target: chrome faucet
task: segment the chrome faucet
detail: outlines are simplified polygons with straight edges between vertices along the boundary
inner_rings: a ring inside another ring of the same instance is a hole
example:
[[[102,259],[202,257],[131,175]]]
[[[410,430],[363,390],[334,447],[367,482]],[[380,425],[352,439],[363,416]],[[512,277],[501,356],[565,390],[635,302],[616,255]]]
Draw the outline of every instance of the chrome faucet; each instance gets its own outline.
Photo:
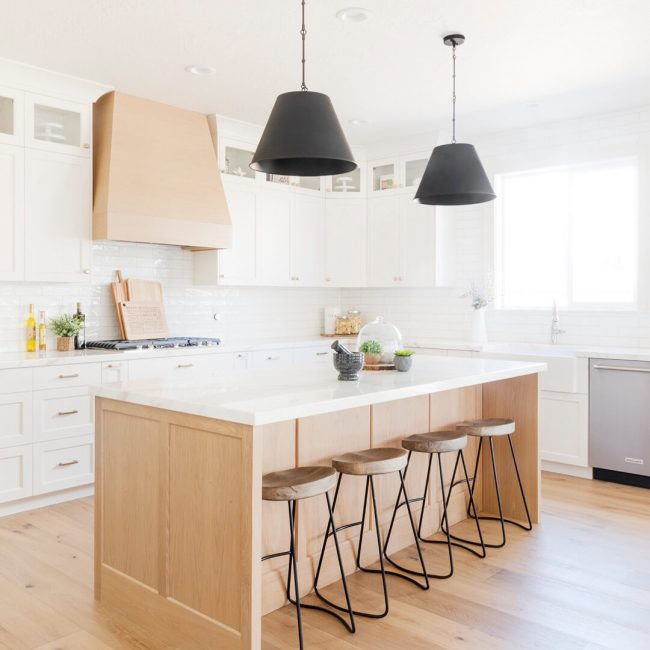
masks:
[[[558,339],[560,334],[564,334],[565,330],[561,329],[559,325],[560,321],[559,314],[556,301],[553,301],[552,319],[551,332],[551,343],[555,345],[558,343]]]

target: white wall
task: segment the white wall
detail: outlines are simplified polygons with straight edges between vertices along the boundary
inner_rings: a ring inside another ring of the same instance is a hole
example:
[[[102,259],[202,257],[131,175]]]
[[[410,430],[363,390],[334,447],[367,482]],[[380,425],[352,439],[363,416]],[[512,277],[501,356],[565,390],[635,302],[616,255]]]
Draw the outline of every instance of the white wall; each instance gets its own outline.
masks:
[[[114,280],[115,269],[122,269],[125,278],[134,277],[159,280],[163,283],[167,317],[172,335],[192,335],[217,336],[230,341],[259,341],[269,338],[300,337],[318,335],[322,322],[322,308],[329,304],[338,304],[340,297],[338,289],[274,288],[228,288],[192,286],[192,253],[173,246],[103,242],[94,242],[90,285],[60,284],[0,283],[0,352],[24,350],[24,324],[29,303],[34,303],[36,310],[45,309],[49,317],[60,313],[75,311],[76,301],[81,301],[88,320],[90,338],[119,338],[113,300],[109,283]],[[212,317],[213,312],[221,313],[221,321],[215,322]],[[49,347],[53,350],[54,340],[51,336]]]

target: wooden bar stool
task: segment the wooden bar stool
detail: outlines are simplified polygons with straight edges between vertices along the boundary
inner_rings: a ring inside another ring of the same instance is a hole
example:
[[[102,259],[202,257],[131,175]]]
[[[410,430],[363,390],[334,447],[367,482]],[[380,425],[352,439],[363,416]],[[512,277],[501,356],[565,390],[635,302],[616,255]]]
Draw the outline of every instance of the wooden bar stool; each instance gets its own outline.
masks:
[[[416,497],[400,501],[402,494],[401,488],[398,495],[384,547],[385,559],[394,566],[405,572],[421,576],[420,572],[409,569],[398,564],[387,555],[387,549],[398,510],[407,503],[422,502],[417,531],[419,541],[430,544],[446,544],[448,548],[449,562],[449,571],[444,574],[427,573],[428,577],[438,579],[446,579],[452,576],[454,572],[452,546],[456,546],[468,551],[481,558],[487,556],[479,523],[476,521],[479,544],[482,549],[480,553],[472,548],[453,541],[449,532],[448,507],[455,478],[459,466],[461,462],[466,481],[469,485],[469,478],[463,452],[467,445],[468,439],[466,434],[458,431],[439,431],[412,435],[402,441],[402,447],[408,451],[408,459],[404,474],[405,479],[409,468],[411,459],[413,453],[425,453],[429,455],[424,489],[421,497]],[[437,457],[440,486],[443,508],[443,514],[440,527],[446,536],[446,540],[426,539],[422,537],[422,528],[427,495],[430,483],[432,462],[434,453]],[[445,453],[456,453],[456,459],[447,495],[445,489],[441,455]],[[469,491],[469,504],[475,509],[472,492]]]
[[[348,612],[349,622],[336,612],[323,607],[301,603],[299,593],[299,584],[295,551],[295,501],[325,494],[329,514],[328,529],[334,526],[332,505],[328,493],[337,483],[337,473],[332,467],[320,466],[306,466],[265,474],[262,479],[262,499],[268,501],[284,501],[288,502],[290,534],[290,550],[262,556],[262,561],[288,555],[289,559],[286,594],[289,602],[295,606],[298,624],[299,646],[301,650],[303,646],[302,617],[301,608],[312,609],[329,614],[339,620],[349,632],[355,633],[354,616],[349,595],[336,530],[333,534],[342,582],[348,608],[336,607],[341,611]],[[292,572],[294,582],[295,600],[291,598],[291,590]]]
[[[352,610],[355,615],[370,618],[383,618],[389,613],[389,602],[386,576],[390,575],[404,579],[424,590],[429,589],[429,582],[414,523],[410,506],[407,501],[407,509],[422,570],[418,575],[424,577],[424,585],[407,575],[386,570],[384,562],[384,556],[373,476],[397,472],[400,479],[400,493],[407,494],[404,482],[403,470],[407,462],[407,453],[404,449],[388,448],[374,448],[356,452],[347,453],[332,459],[332,465],[339,473],[332,509],[335,510],[343,475],[366,477],[366,482],[361,520],[335,528],[333,518],[331,518],[323,543],[314,583],[314,590],[321,600],[330,606],[341,611],[348,611],[324,597],[318,590],[318,582],[329,536],[341,530],[360,525],[360,533],[356,557],[356,566],[359,571],[381,574],[384,599],[384,610],[379,613]],[[368,508],[369,494],[371,499],[380,565],[380,569],[372,569],[361,566],[360,562],[364,532],[364,525]]]
[[[505,418],[489,418],[463,422],[457,425],[457,430],[468,435],[479,437],[479,443],[473,476],[469,478],[470,492],[473,496],[476,482],[476,478],[483,449],[483,442],[487,437],[490,453],[491,463],[499,516],[479,515],[473,503],[468,506],[468,516],[478,520],[486,520],[499,521],[501,529],[501,542],[497,544],[485,543],[484,547],[495,548],[502,548],[506,542],[506,536],[505,523],[517,526],[527,531],[532,530],[532,523],[511,437],[516,428],[514,419]],[[512,459],[527,520],[526,524],[505,518],[503,514],[497,468],[493,444],[493,437],[507,436]],[[476,543],[451,535],[452,539],[471,544]]]

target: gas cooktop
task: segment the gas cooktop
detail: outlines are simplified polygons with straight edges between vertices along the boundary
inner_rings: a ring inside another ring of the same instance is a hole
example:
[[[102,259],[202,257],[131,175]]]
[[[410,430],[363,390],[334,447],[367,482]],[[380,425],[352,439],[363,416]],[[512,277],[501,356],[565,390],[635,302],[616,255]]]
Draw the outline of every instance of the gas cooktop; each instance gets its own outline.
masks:
[[[110,340],[88,341],[84,347],[94,349],[120,350],[154,349],[217,346],[221,343],[219,338],[184,337],[169,337],[171,338],[132,340]]]

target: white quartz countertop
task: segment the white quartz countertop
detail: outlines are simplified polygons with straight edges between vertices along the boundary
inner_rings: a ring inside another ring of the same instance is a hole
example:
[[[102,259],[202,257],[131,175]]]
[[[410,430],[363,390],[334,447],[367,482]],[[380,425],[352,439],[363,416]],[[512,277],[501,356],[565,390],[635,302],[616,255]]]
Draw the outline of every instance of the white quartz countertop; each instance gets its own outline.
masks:
[[[545,363],[445,357],[420,357],[414,359],[413,369],[405,374],[395,371],[363,372],[358,382],[338,381],[335,368],[309,365],[213,373],[207,372],[185,378],[159,378],[91,387],[92,393],[97,396],[250,425],[261,425],[459,388],[546,371]]]

